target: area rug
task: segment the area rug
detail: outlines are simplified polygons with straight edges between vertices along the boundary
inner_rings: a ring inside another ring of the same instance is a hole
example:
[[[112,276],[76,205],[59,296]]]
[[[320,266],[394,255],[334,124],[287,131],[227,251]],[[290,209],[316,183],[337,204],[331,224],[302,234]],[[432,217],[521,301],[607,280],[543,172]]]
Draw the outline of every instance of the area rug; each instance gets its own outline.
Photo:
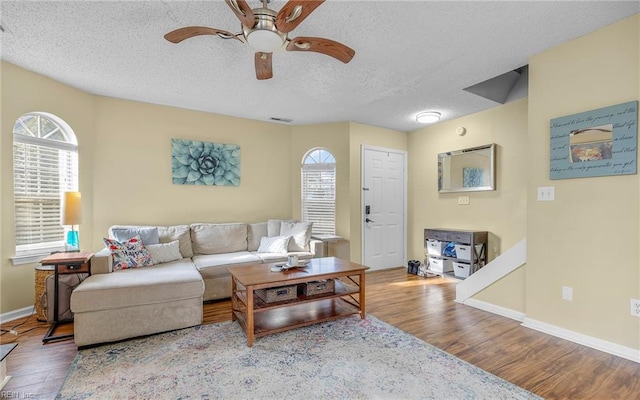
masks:
[[[536,395],[476,367],[371,316],[363,320],[356,316],[319,324],[256,339],[252,347],[247,347],[246,336],[236,321],[200,326],[118,343],[80,350],[72,364],[57,398],[64,399],[380,399],[539,399]]]

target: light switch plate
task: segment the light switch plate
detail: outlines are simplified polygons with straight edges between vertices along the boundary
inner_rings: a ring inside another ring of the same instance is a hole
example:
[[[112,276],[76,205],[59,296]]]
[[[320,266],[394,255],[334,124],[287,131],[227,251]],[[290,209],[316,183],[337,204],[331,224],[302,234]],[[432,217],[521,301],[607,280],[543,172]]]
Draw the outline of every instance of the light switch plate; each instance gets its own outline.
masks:
[[[540,201],[554,201],[555,199],[555,189],[554,185],[549,187],[538,187],[537,190],[537,200]]]

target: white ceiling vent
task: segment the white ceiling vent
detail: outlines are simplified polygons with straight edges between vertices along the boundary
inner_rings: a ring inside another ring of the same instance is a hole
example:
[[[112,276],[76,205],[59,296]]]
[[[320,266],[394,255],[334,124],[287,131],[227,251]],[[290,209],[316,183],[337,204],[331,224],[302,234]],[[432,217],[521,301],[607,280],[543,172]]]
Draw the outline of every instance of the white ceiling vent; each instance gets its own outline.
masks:
[[[527,96],[528,92],[528,65],[521,67],[498,76],[468,87],[463,89],[464,90],[477,95],[502,104]]]

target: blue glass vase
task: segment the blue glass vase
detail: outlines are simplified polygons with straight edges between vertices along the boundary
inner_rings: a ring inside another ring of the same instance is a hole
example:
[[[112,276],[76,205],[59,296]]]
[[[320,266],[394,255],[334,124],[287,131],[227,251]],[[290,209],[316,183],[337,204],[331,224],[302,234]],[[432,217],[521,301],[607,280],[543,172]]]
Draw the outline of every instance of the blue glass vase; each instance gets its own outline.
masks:
[[[79,238],[78,231],[77,231],[72,230],[67,233],[67,250],[70,251],[75,251],[79,250]]]

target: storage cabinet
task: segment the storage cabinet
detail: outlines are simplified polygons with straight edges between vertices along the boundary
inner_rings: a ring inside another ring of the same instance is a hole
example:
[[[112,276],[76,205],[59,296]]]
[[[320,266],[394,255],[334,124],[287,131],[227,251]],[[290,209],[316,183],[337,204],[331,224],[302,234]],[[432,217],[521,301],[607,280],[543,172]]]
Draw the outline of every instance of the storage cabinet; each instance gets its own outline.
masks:
[[[445,276],[449,276],[464,279],[484,266],[487,262],[487,249],[488,231],[457,230],[441,229],[424,229],[425,264],[429,273]]]

